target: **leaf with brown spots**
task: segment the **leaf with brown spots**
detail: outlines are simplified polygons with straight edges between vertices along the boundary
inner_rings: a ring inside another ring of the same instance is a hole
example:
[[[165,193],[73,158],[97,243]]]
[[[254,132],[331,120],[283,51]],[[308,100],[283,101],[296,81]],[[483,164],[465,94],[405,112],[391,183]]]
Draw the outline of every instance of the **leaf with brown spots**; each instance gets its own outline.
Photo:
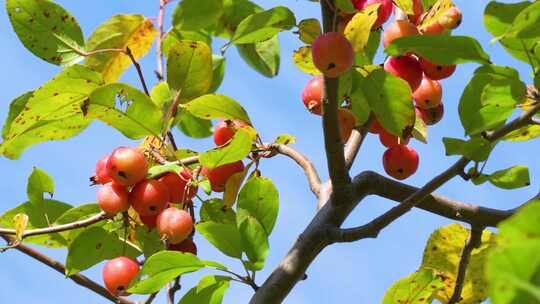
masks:
[[[315,66],[313,62],[312,54],[310,46],[304,46],[293,52],[293,61],[296,67],[305,73],[313,75],[320,75],[321,73]]]
[[[432,302],[436,292],[443,288],[444,284],[440,276],[433,269],[425,268],[421,268],[420,270],[410,275],[395,282],[387,291],[383,299],[382,304],[427,304]]]
[[[352,19],[348,22],[344,32],[345,37],[350,41],[356,53],[357,52],[363,52],[366,47],[368,43],[372,27],[376,20],[378,15],[378,10],[381,4],[374,4],[369,6],[365,9],[361,11],[356,13]]]
[[[432,7],[428,9],[426,14],[422,19],[421,23],[418,26],[419,29],[424,29],[432,24],[436,22],[438,22],[439,18],[450,8],[454,6],[453,2],[450,0],[438,0]]]
[[[89,52],[101,49],[113,48],[122,49],[129,47],[135,59],[143,57],[150,49],[157,34],[157,32],[150,20],[141,15],[134,14],[132,15],[115,15],[96,29],[87,40],[87,50]],[[132,63],[128,56],[119,52],[107,52],[94,55],[87,58],[85,64],[95,70],[102,73],[104,81],[107,83],[115,82],[121,75]]]

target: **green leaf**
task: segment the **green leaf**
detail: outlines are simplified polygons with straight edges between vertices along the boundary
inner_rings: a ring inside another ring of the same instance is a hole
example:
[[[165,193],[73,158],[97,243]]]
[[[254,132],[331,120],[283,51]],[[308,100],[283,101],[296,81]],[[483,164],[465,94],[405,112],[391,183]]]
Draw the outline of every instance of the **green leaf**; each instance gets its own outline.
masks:
[[[292,144],[296,142],[296,138],[294,136],[287,134],[281,134],[277,136],[273,143],[277,144],[281,144],[286,145]]]
[[[312,54],[310,46],[303,46],[293,52],[293,61],[296,67],[305,73],[313,75],[320,75],[321,73],[315,66],[313,62]]]
[[[461,252],[466,240],[469,236],[469,230],[458,224],[451,224],[438,229],[432,233],[426,245],[421,268],[430,268],[436,270],[440,275],[444,283],[444,288],[437,293],[435,298],[442,303],[447,303],[454,290],[456,277],[459,263],[461,258]],[[487,298],[487,284],[484,272],[485,261],[490,249],[495,236],[491,231],[484,231],[481,239],[482,242],[479,248],[473,250],[470,259],[464,281],[460,304],[469,304],[480,303]]]
[[[32,204],[38,209],[36,210],[41,210],[44,218],[45,222],[50,223],[44,211],[44,193],[48,193],[52,198],[54,191],[54,182],[52,178],[44,171],[38,168],[34,167],[31,174],[28,179],[27,188],[27,195],[30,202]]]
[[[381,35],[381,30],[375,30],[370,33],[368,41],[365,47],[363,52],[357,53],[355,55],[355,65],[358,66],[371,65],[378,50],[380,45]]]
[[[220,86],[224,78],[226,58],[222,56],[213,54],[212,57],[212,68],[213,72],[212,83],[209,90],[210,93],[214,93]]]
[[[232,35],[241,21],[245,18],[254,13],[263,11],[263,9],[258,5],[248,0],[223,0],[223,13],[220,19],[214,26],[209,28],[209,31],[212,35],[227,39],[231,38]]]
[[[204,277],[200,281],[197,286],[189,290],[181,299],[178,304],[198,304],[202,303],[209,304],[221,304],[223,299],[224,294],[229,287],[230,282],[231,278],[230,277],[209,275]]]
[[[308,18],[310,19],[305,19],[301,21],[298,25],[298,31],[299,39],[303,42],[307,44],[311,44],[322,32],[321,24],[320,23],[318,19],[312,18]]]
[[[533,38],[537,39],[540,35],[540,3],[536,2],[531,4],[520,12],[515,18],[512,25],[505,35],[505,36],[509,37],[522,38],[520,39],[529,38]]]
[[[29,202],[26,202],[18,206],[7,211],[0,216],[0,226],[8,228],[14,228],[14,215],[22,213],[28,215],[29,221],[26,229],[44,228],[49,226],[44,215],[44,213],[51,223],[52,222],[56,221],[63,213],[71,209],[71,205],[55,200],[44,199],[43,209],[39,209],[33,204]],[[28,237],[23,240],[24,243],[31,243],[54,248],[60,248],[68,245],[68,241],[58,234],[56,233]]]
[[[204,43],[199,41],[181,40],[171,46],[168,54],[167,67],[167,81],[171,89],[180,92],[180,99],[189,100],[200,96],[208,92],[211,86],[213,74],[212,65],[212,55],[210,47]]]
[[[280,66],[280,50],[278,37],[275,36],[270,39],[249,44],[243,44],[235,45],[242,59],[252,68],[264,76],[269,77],[273,77],[278,74]]]
[[[240,234],[241,244],[244,251],[250,262],[247,266],[252,270],[259,270],[263,268],[266,257],[268,255],[269,249],[268,235],[266,233],[264,228],[255,217],[251,216],[248,212],[243,209],[239,209],[237,219],[238,230]]]
[[[30,91],[23,94],[16,98],[10,103],[8,117],[7,117],[2,129],[2,138],[5,139],[8,137],[10,131],[11,125],[15,119],[24,109],[28,101],[33,95],[33,91]]]
[[[215,119],[217,118],[226,120],[227,119],[231,120],[236,119],[241,120],[250,124],[250,120],[247,113],[244,109],[238,102],[231,98],[221,94],[208,94],[197,98],[183,105],[185,109],[195,116],[204,119]]]
[[[540,135],[540,126],[538,125],[529,125],[516,130],[511,132],[502,138],[504,140],[517,142],[530,140],[536,138]]]
[[[203,29],[217,22],[222,13],[223,1],[221,0],[183,0],[178,4],[173,13],[172,19],[172,23],[175,28],[179,30],[191,31]]]
[[[149,179],[154,179],[168,172],[173,172],[179,174],[183,169],[181,166],[175,163],[167,163],[169,164],[157,165],[152,167],[148,170],[146,178]]]
[[[414,125],[412,132],[412,136],[419,141],[425,143],[427,143],[428,131],[427,126],[422,118],[419,114],[420,113],[416,113],[416,117]]]
[[[167,83],[163,81],[162,81],[158,83],[151,89],[150,94],[150,96],[153,102],[164,112],[168,110],[169,109],[172,102],[173,97]]]
[[[235,223],[229,223],[231,222],[224,223],[209,221],[196,224],[196,230],[216,248],[226,255],[235,258],[241,258],[242,254],[242,246],[239,231]]]
[[[287,8],[283,6],[279,6],[268,10],[250,15],[240,22],[231,40],[232,43],[237,44],[245,44],[263,41],[271,38],[281,31],[290,29],[297,24],[294,14]]]
[[[92,227],[83,231],[73,240],[69,246],[66,262],[66,275],[69,276],[89,268],[105,260],[114,258],[123,255],[134,258],[141,254],[136,249],[120,240],[115,232],[108,232],[100,227]]]
[[[384,304],[394,304],[399,303],[416,304],[431,303],[436,293],[445,286],[442,280],[433,269],[423,268],[416,272],[395,282],[387,291],[382,302]]]
[[[406,81],[382,70],[375,70],[364,79],[361,83],[364,94],[372,110],[376,115],[382,126],[388,131],[396,136],[405,137],[413,128],[416,115],[412,101],[412,93],[410,87]]]
[[[212,124],[210,120],[202,119],[195,116],[190,113],[183,108],[178,108],[178,110],[175,123],[180,130],[187,136],[194,138],[207,138],[213,134],[212,128]]]
[[[353,6],[352,1],[348,0],[336,0],[335,3],[335,4],[339,9],[341,11],[349,13],[353,13],[357,11],[355,7]]]
[[[204,263],[194,255],[190,253],[182,253],[174,251],[162,251],[153,255],[146,260],[142,268],[140,273],[144,276],[142,280],[131,284],[131,286],[128,290],[128,292],[138,294],[150,294],[159,290],[177,277],[182,274],[193,272],[205,267],[205,263]]]
[[[122,14],[118,14],[101,24],[91,35],[87,41],[87,51],[90,52],[103,49],[124,49],[129,48],[134,58],[137,60],[141,58],[149,51],[158,32],[153,26],[152,21],[142,15],[134,14],[128,15]],[[133,63],[127,54],[119,52],[102,52],[88,57],[85,64],[92,69],[101,73],[106,83],[112,83],[117,81],[125,70]]]
[[[88,204],[84,204],[70,209],[66,211],[59,217],[55,220],[54,225],[59,225],[71,223],[85,219],[95,215],[102,211],[98,204],[94,203],[90,203]],[[59,234],[69,243],[74,239],[84,230],[94,226],[103,226],[106,222],[102,221],[86,227],[62,232]]]
[[[377,14],[380,4],[373,4],[361,11],[356,13],[352,19],[348,22],[346,27],[344,31],[344,35],[351,43],[355,52],[363,52],[368,44],[371,29],[373,25],[377,19],[378,13]]]
[[[144,255],[147,259],[156,253],[165,249],[164,243],[161,239],[159,234],[156,229],[149,229],[144,226],[137,226],[136,229],[136,234],[135,232],[137,242],[139,243]]]
[[[485,161],[488,157],[496,143],[491,143],[486,140],[482,137],[473,138],[467,141],[461,140],[460,139],[444,137],[443,140],[447,156],[452,155],[461,155],[471,160],[476,161]]]
[[[365,94],[364,93],[364,88],[362,87],[362,83],[365,78],[361,73],[355,69],[351,70],[352,80],[352,90],[350,95],[351,109],[355,116],[357,120],[357,125],[362,125],[368,120],[371,110],[369,103]]]
[[[180,41],[184,40],[199,41],[208,45],[212,45],[212,39],[210,35],[206,32],[201,30],[202,31],[180,31],[173,28],[165,34],[162,41],[162,51],[164,56],[168,56],[170,50],[173,45]]]
[[[497,171],[489,175],[489,181],[494,185],[500,188],[507,189],[514,189],[529,186],[530,184],[529,171],[526,166],[514,166],[509,168],[502,170]]]
[[[92,92],[86,109],[88,117],[97,118],[118,130],[128,138],[137,139],[149,135],[157,136],[161,133],[163,115],[161,111],[151,99],[144,93],[126,84],[118,83],[113,83],[101,87]]]
[[[413,7],[413,0],[396,0],[394,4],[398,7],[408,15],[412,15],[414,14]]]
[[[540,201],[532,200],[511,217],[499,224],[498,229],[499,233],[496,246],[489,253],[486,264],[486,275],[490,283],[488,288],[490,297],[493,304],[507,304],[522,303],[539,304],[540,300],[538,297],[540,282],[540,248]]]
[[[214,198],[206,201],[201,205],[200,216],[201,222],[213,222],[225,224],[231,223],[236,224],[236,215],[233,209],[226,207],[223,200]]]
[[[263,227],[267,235],[270,235],[273,229],[278,214],[279,206],[279,197],[277,189],[269,178],[263,177],[251,177],[240,191],[238,198],[238,208],[246,211],[251,216],[255,218]]]
[[[490,64],[489,56],[485,53],[478,41],[471,37],[465,36],[428,35],[415,36],[405,36],[394,40],[385,48],[385,52],[389,55],[396,56],[411,52],[428,59],[433,62],[439,64],[456,64],[470,62],[477,62],[483,64]]]
[[[239,128],[229,143],[223,146],[201,153],[199,159],[200,164],[205,167],[210,169],[238,161],[246,157],[251,150],[255,132],[248,131],[244,128]]]
[[[82,31],[78,23],[72,15],[59,5],[51,1],[45,0],[6,0],[6,7],[10,21],[14,30],[24,46],[36,56],[48,62],[56,65],[67,66],[81,61],[83,57],[79,54],[84,48],[84,39]]]

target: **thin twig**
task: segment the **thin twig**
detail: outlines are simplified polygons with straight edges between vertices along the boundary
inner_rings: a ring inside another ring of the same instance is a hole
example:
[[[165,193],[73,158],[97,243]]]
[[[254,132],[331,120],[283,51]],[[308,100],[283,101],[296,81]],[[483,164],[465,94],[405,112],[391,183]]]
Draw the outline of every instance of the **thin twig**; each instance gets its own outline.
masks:
[[[159,12],[157,20],[158,30],[159,31],[156,44],[156,48],[157,66],[155,72],[158,81],[162,81],[164,78],[163,71],[164,65],[163,61],[162,42],[163,37],[164,33],[164,20],[165,12],[166,0],[159,0]]]
[[[151,304],[156,297],[159,291],[157,292],[155,292],[151,294],[150,295],[147,299],[148,300],[144,301],[144,304]]]
[[[174,298],[175,300],[175,293],[181,289],[180,280],[180,276],[175,279],[173,284],[172,285],[168,290],[167,297],[168,304],[173,304],[175,303]]]
[[[126,55],[128,55],[136,69],[138,75],[141,83],[143,87],[144,91],[146,95],[150,96],[150,93],[146,84],[142,70],[140,65],[135,58],[130,48],[128,47],[126,47],[126,52],[125,50]]]

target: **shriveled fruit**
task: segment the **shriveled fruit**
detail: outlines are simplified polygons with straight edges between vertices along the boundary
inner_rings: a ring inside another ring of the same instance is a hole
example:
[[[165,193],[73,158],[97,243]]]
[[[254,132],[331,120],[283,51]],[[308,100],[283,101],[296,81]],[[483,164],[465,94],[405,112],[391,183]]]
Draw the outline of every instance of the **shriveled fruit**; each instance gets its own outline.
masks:
[[[382,127],[379,133],[379,139],[381,143],[381,144],[388,148],[399,145],[400,144],[408,144],[409,140],[409,138],[408,138],[404,140],[399,137],[392,134],[387,131],[383,128]]]
[[[324,86],[324,78],[321,76],[316,76],[309,80],[304,89],[302,95],[302,100],[306,108],[312,113],[318,115],[322,115],[322,102]]]
[[[420,34],[416,26],[407,20],[396,20],[387,27],[385,29],[383,35],[383,45],[386,47],[394,40],[401,37],[418,35]]]
[[[343,35],[337,32],[329,32],[318,36],[312,44],[312,55],[314,64],[326,77],[334,78],[348,71],[352,66],[354,62],[354,52],[351,44]]]
[[[109,159],[109,155],[104,155],[96,164],[95,170],[95,174],[90,180],[95,184],[105,184],[112,181],[107,169],[107,163]]]
[[[378,12],[377,18],[372,28],[378,28],[382,26],[389,18],[392,13],[393,9],[393,5],[392,0],[352,0],[354,7],[359,10],[362,10],[371,5],[376,4],[380,4],[379,8],[377,14]]]
[[[398,145],[387,149],[383,155],[383,165],[385,170],[387,174],[399,180],[402,180],[414,174],[418,168],[419,162],[419,158],[417,152],[412,148],[405,145]]]
[[[159,214],[157,218],[156,226],[157,230],[162,237],[166,237],[167,241],[172,244],[177,244],[187,239],[193,230],[193,222],[192,218],[189,213],[183,210],[173,207],[169,207]]]
[[[121,212],[127,211],[130,207],[129,198],[129,193],[124,186],[118,185],[113,182],[109,182],[101,187],[97,192],[97,200],[98,204],[102,210],[108,214],[115,214]]]
[[[413,98],[416,102],[416,106],[423,109],[427,109],[437,107],[441,103],[442,97],[442,88],[440,84],[437,80],[432,80],[424,76],[422,80],[421,84],[413,93]]]
[[[141,151],[135,148],[129,147],[119,147],[112,152],[107,163],[107,171],[109,175],[115,183],[126,186],[130,186],[135,184],[144,179],[148,170],[148,164],[146,159]]]
[[[217,192],[222,192],[225,190],[225,186],[230,177],[236,173],[244,171],[244,166],[241,160],[233,163],[227,164],[211,169],[204,167],[202,168],[201,173],[202,175],[207,177],[211,185],[212,191]]]
[[[340,131],[341,139],[342,143],[346,143],[350,136],[356,124],[356,118],[352,112],[350,110],[341,108],[339,109],[338,110],[338,115]]]
[[[424,109],[416,108],[420,111],[420,116],[426,125],[433,125],[439,122],[442,118],[444,114],[444,106],[441,102],[437,107],[428,109]]]
[[[121,256],[108,261],[105,265],[102,272],[103,281],[107,290],[113,294],[118,295],[122,295],[128,287],[132,280],[138,275],[139,269],[139,264],[134,260],[128,257]]]
[[[384,70],[394,75],[403,79],[408,82],[410,86],[412,91],[416,90],[420,86],[422,79],[422,69],[418,61],[415,57],[408,55],[393,57],[388,57],[384,64]]]
[[[218,146],[224,145],[230,141],[233,137],[237,129],[247,126],[248,124],[242,121],[238,120],[225,120],[221,121],[215,126],[213,135],[214,143]]]
[[[137,184],[132,190],[129,197],[132,206],[139,215],[144,216],[150,216],[158,214],[165,209],[170,201],[170,195],[167,186],[163,183],[157,180],[144,180]]]
[[[177,244],[169,244],[168,249],[168,250],[177,251],[185,253],[191,253],[195,255],[197,255],[197,249],[196,245],[192,239],[187,238],[183,241]]]
[[[197,191],[197,187],[195,186],[189,185],[191,180],[191,171],[185,167],[179,174],[173,172],[169,172],[160,177],[159,181],[166,185],[169,191],[170,198],[170,202],[173,203],[183,204],[188,201],[192,199],[195,195]]]
[[[419,62],[422,70],[427,77],[433,80],[439,80],[447,78],[453,74],[456,68],[456,65],[439,65],[435,64],[428,60],[424,58],[420,57]]]

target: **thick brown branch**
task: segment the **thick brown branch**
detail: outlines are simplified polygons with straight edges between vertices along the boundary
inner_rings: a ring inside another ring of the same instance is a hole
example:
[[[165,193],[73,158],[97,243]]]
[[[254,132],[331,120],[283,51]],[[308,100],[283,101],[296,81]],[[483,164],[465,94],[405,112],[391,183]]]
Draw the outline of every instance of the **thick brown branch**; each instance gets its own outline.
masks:
[[[101,221],[105,220],[109,218],[109,216],[103,212],[102,212],[89,218],[82,220],[66,224],[53,226],[49,227],[27,230],[23,232],[22,238],[38,235],[52,233],[60,232],[85,227]],[[0,228],[0,235],[16,235],[16,229],[10,229]]]
[[[77,284],[91,290],[114,303],[123,304],[135,304],[136,302],[126,299],[114,296],[106,289],[102,286],[85,276],[80,274],[77,274],[67,277],[72,280]],[[61,263],[48,257],[37,251],[31,248],[24,245],[18,245],[15,249],[37,260],[55,270],[65,276],[65,266]],[[9,243],[15,240],[7,236],[0,235],[3,238]]]
[[[454,291],[451,297],[448,302],[448,304],[453,304],[458,303],[461,299],[461,295],[463,287],[468,264],[472,253],[473,249],[480,247],[481,243],[481,239],[484,227],[472,226],[470,236],[466,241],[464,246],[462,250],[461,257],[458,269]]]

